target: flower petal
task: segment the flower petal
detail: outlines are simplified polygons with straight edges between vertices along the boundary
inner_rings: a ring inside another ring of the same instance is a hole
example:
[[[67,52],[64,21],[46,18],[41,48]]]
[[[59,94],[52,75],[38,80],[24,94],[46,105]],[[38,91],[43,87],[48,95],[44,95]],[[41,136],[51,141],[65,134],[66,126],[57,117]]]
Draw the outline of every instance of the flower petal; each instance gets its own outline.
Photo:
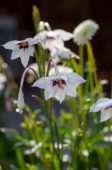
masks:
[[[23,50],[21,53],[21,54],[20,58],[23,65],[25,68],[28,64],[29,58],[30,56]]]
[[[58,86],[51,87],[53,86],[49,85],[45,90],[45,100],[47,100],[52,97],[54,97],[58,89]]]
[[[66,76],[68,78],[68,82],[70,82],[74,84],[76,86],[77,86],[82,83],[85,83],[87,81],[81,77],[81,76],[74,72],[72,73],[67,73]]]
[[[71,83],[67,82],[65,87],[64,88],[65,94],[72,97],[76,97],[76,87]]]
[[[106,121],[107,120],[111,118],[112,116],[112,108],[106,110],[102,110],[101,113],[101,117],[100,122]]]
[[[3,45],[4,48],[12,50],[16,48],[18,43],[22,42],[20,41],[19,41],[13,40],[15,41],[10,41]]]
[[[11,60],[15,59],[21,56],[21,54],[23,50],[18,49],[14,49],[12,52],[11,56]]]
[[[60,29],[56,29],[55,31],[54,29],[54,32],[59,34],[59,38],[65,41],[67,41],[73,38],[73,34],[64,30]]]
[[[102,109],[103,109],[112,105],[112,99],[106,98],[101,98],[97,100],[97,102],[93,104],[90,108],[90,112],[97,112]]]
[[[33,56],[34,52],[34,48],[31,46],[29,46],[26,50],[25,48],[25,52],[30,56]]]
[[[37,44],[38,41],[39,43],[39,40],[38,39],[30,38],[26,38],[24,41],[29,43],[30,46],[34,45],[32,44]]]
[[[70,57],[71,56],[77,59],[79,59],[79,56],[73,52],[69,49],[64,47],[63,47],[59,49],[58,52],[58,56],[60,56],[60,57],[69,59]]]
[[[39,79],[31,86],[34,87],[38,87],[44,89],[46,89],[51,83],[50,79],[51,81],[50,77],[43,77]]]
[[[63,90],[60,88],[58,88],[56,94],[55,93],[55,98],[60,101],[61,104],[62,102],[63,101],[65,97],[65,94],[64,90]]]
[[[19,112],[22,113],[22,109],[24,108],[24,98],[23,93],[21,87],[20,88],[18,98],[18,104]]]

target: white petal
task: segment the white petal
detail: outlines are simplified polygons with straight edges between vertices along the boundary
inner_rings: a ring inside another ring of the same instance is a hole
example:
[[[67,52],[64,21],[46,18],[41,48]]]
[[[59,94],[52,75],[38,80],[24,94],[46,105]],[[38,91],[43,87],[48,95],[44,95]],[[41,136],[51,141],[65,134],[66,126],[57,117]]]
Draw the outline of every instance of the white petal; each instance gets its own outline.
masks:
[[[31,46],[26,49],[25,48],[25,52],[30,56],[33,56],[34,52],[34,48]]]
[[[71,56],[77,59],[79,59],[79,56],[71,51],[70,49],[64,47],[59,49],[59,54],[58,54],[60,57],[69,59],[70,57]]]
[[[24,108],[24,98],[23,93],[20,87],[18,98],[18,104],[19,112],[22,113],[22,109]]]
[[[70,50],[70,55],[74,58],[79,59],[80,57],[75,53]]]
[[[52,97],[54,97],[58,89],[58,86],[57,85],[53,87],[51,86],[53,85],[51,85],[47,86],[47,88],[45,90],[45,100],[47,100]]]
[[[87,81],[85,80],[81,77],[81,76],[74,72],[72,73],[67,73],[66,76],[68,78],[68,82],[70,82],[74,84],[76,86],[82,83],[85,83]]]
[[[100,122],[106,121],[107,120],[111,118],[112,116],[112,107],[111,109],[103,110],[101,112],[101,117]]]
[[[37,87],[45,89],[51,84],[51,80],[50,77],[43,77],[39,79],[31,86],[33,87]]]
[[[76,87],[71,83],[69,83],[67,82],[65,87],[64,88],[65,94],[72,97],[76,97]]]
[[[11,56],[11,60],[15,59],[21,56],[22,50],[18,49],[14,49],[12,52]]]
[[[54,40],[54,44],[53,45],[57,48],[64,47],[64,43],[63,40],[58,38],[59,39]]]
[[[30,56],[23,50],[20,57],[22,63],[25,68],[28,64],[28,63]]]
[[[37,39],[31,38],[27,38],[23,41],[26,42],[28,42],[30,46],[34,44],[38,44],[36,43],[39,42],[39,40]]]
[[[64,90],[63,90],[60,88],[59,87],[55,95],[55,98],[60,101],[61,104],[62,102],[63,101],[65,97],[65,94]]]
[[[39,32],[45,30],[45,22],[44,21],[40,21],[38,27]]]
[[[63,75],[64,74],[73,72],[73,69],[70,68],[62,65],[58,65],[57,67],[60,74]],[[52,76],[52,75],[56,75],[55,70],[55,68],[53,66],[49,71],[49,75]]]
[[[54,31],[47,31],[47,37],[53,37],[55,39],[59,38],[59,34]]]
[[[15,40],[13,41],[8,42],[2,46],[4,47],[4,48],[12,50],[16,48],[18,43],[22,42],[21,41],[17,41]]]
[[[99,28],[98,23],[97,25],[94,21],[90,20],[85,20],[87,21],[84,21],[77,26],[74,30],[73,35],[74,33],[74,40],[78,45],[82,45],[86,44],[89,39],[90,41],[98,29]]]
[[[54,29],[54,32],[59,34],[59,38],[65,41],[67,41],[73,38],[73,34],[64,30],[60,29],[56,29],[55,31]]]
[[[48,31],[43,31],[39,33],[34,37],[34,39],[38,39],[40,43],[41,43],[45,42],[47,34]]]
[[[93,104],[90,108],[90,112],[97,112],[102,109],[103,109],[112,105],[112,99],[106,98],[101,98],[97,100],[97,102]]]
[[[28,66],[31,67],[34,71],[35,69],[35,72],[39,74],[38,67],[37,63],[34,63]],[[33,74],[34,74],[30,68],[28,71],[28,73],[32,75]]]
[[[58,50],[57,49],[53,47],[53,48],[50,49],[50,54],[51,58],[54,58],[58,56]]]
[[[6,74],[0,73],[0,84],[3,83],[5,83],[7,81],[7,77],[4,75]]]

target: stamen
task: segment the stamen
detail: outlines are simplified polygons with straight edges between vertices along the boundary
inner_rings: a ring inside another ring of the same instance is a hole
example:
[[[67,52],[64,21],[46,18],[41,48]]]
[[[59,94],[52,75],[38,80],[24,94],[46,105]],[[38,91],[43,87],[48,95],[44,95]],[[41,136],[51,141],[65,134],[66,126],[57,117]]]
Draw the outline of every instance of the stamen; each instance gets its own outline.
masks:
[[[47,39],[49,40],[53,40],[56,39],[52,36],[47,36]]]
[[[19,49],[24,49],[24,50],[29,47],[28,42],[20,42],[22,43],[18,43]]]
[[[108,106],[110,107],[107,107],[103,110],[107,110],[111,108],[112,108],[112,106]]]
[[[57,79],[59,80],[53,80],[53,84],[52,85],[53,87],[57,85],[58,85],[58,87],[63,89],[63,85],[67,85],[66,84],[65,80],[61,80]]]

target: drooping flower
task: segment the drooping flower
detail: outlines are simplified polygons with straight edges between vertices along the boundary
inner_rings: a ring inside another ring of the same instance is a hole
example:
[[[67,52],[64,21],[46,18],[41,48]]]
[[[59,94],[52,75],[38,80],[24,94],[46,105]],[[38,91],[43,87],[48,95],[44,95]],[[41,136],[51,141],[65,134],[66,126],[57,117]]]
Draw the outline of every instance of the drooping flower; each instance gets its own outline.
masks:
[[[19,111],[22,115],[22,111],[24,107],[24,96],[21,86],[19,91],[18,98],[18,105]]]
[[[66,66],[61,65],[57,65],[58,70],[61,76],[62,75],[68,73],[72,73],[73,71],[73,69]],[[56,75],[55,70],[55,68],[53,66],[49,71],[49,76],[53,76]]]
[[[63,74],[68,73],[74,72],[72,71],[74,70],[66,66],[61,65],[57,65],[57,67],[59,71],[59,73],[63,75]],[[28,74],[27,81],[28,83],[32,83],[35,79],[35,74],[31,71],[33,70],[28,70],[29,76]],[[37,63],[34,63],[29,66],[30,67],[34,70],[35,70],[35,71],[39,76],[39,72]],[[55,70],[54,66],[53,68],[52,66],[49,71],[49,76],[52,76],[56,75]],[[47,73],[47,65],[45,65],[45,73]]]
[[[97,112],[101,110],[101,117],[100,122],[106,121],[107,120],[111,118],[112,116],[112,99],[106,98],[101,98],[97,100],[97,102],[90,107],[90,112]]]
[[[58,56],[63,58],[67,58],[67,59],[71,56],[76,58],[79,59],[79,56],[74,53],[69,49],[64,46],[64,41],[67,41],[73,38],[73,34],[66,31],[59,29],[55,29],[57,30],[45,30],[39,33],[33,38],[38,39],[39,39],[40,43],[41,43],[43,48],[45,49],[49,49],[50,53],[50,56],[53,58]]]
[[[82,22],[75,28],[73,32],[74,36],[74,42],[78,43],[76,44],[79,45],[85,45],[89,39],[90,41],[94,35],[99,28],[99,25],[95,22],[89,19],[90,20],[86,20]]]
[[[37,80],[33,85],[33,87],[38,87],[44,89],[45,89],[45,99],[48,100],[48,99],[53,97],[60,101],[60,104],[64,99],[66,94],[67,95],[72,97],[76,97],[76,89],[78,85],[85,82],[85,80],[80,76],[76,73],[72,72],[74,73],[68,73],[61,75],[58,70],[55,64],[54,63],[55,67],[56,75],[54,76],[43,77]]]
[[[37,75],[35,71],[35,69],[34,71],[31,67],[27,67],[23,73],[20,84],[20,87],[18,96],[18,100],[17,105],[18,105],[19,113],[23,114],[22,113],[22,111],[24,107],[24,99],[23,86],[24,81],[26,73],[29,71],[27,70],[31,70]]]
[[[45,30],[39,33],[33,38],[38,39],[39,39],[39,40],[42,45],[44,49],[49,49],[50,51],[51,47],[49,46],[53,46],[58,44],[59,42],[59,45],[63,46],[64,45],[64,41],[67,41],[73,38],[73,34],[63,30],[57,29],[58,30],[54,30],[48,31],[50,30]]]
[[[79,56],[70,50],[70,49],[63,46],[59,46],[58,43],[56,47],[56,44],[53,48],[52,46],[51,53],[50,54],[52,58],[54,58],[58,57],[58,56],[62,58],[69,59],[71,55],[73,58],[79,59]]]
[[[14,60],[12,59],[17,59],[19,56],[24,67],[25,67],[29,64],[28,63],[30,56],[33,56],[34,52],[34,50],[33,45],[36,44],[37,44],[38,40],[33,38],[26,38],[25,40],[19,41],[13,40],[15,41],[11,41],[3,45],[4,48],[12,50],[11,59]]]
[[[38,27],[39,31],[43,31],[47,29],[48,30],[49,30],[50,32],[51,28],[48,22],[41,21],[40,20],[39,25]]]

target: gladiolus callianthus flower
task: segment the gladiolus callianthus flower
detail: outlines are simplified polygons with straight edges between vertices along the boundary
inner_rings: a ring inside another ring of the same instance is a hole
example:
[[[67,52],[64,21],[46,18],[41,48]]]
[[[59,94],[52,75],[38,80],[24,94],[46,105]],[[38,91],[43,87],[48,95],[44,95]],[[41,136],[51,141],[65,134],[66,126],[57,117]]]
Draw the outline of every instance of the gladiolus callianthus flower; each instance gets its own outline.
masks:
[[[25,68],[28,64],[28,63],[30,56],[33,56],[34,52],[34,47],[33,49],[32,45],[37,44],[38,40],[37,39],[29,38],[24,39],[26,40],[18,41],[11,41],[3,45],[3,48],[4,46],[7,50],[8,49],[12,50],[11,60],[12,58],[12,60],[17,58],[20,57],[22,63]]]
[[[100,121],[102,122],[107,120],[111,118],[112,116],[112,99],[106,98],[101,98],[97,100],[97,102],[90,107],[90,112],[97,112],[101,110],[101,117]]]

